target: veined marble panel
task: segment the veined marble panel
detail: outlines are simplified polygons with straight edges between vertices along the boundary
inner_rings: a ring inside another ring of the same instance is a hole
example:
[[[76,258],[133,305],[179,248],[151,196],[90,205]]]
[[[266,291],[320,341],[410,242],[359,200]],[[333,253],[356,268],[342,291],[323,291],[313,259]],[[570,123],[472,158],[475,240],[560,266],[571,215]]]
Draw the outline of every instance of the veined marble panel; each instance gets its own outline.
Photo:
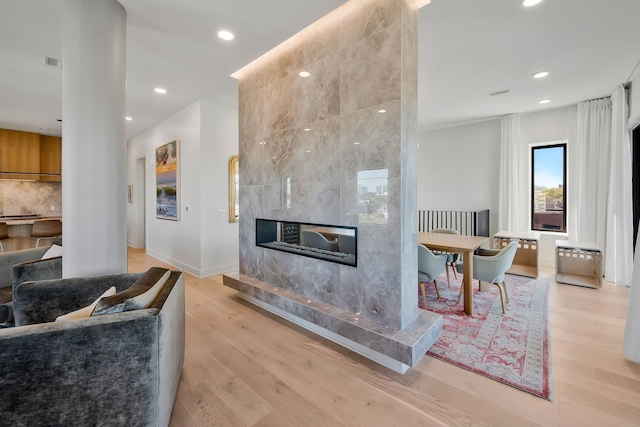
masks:
[[[340,265],[302,256],[292,256],[288,253],[270,249],[264,249],[265,267],[265,282],[281,287],[311,298],[321,300],[326,303],[334,305],[338,298],[336,285],[339,284]]]
[[[401,20],[401,4],[405,4],[404,0],[380,0],[364,2],[359,6],[357,12],[349,14],[342,20],[340,29],[341,35],[342,45],[345,46],[354,44],[361,40],[388,28],[399,29]]]
[[[401,98],[401,32],[399,27],[395,28],[391,27],[374,34],[351,45],[343,46],[341,53],[341,69],[340,80],[341,90],[340,95],[341,115]]]
[[[239,269],[240,273],[260,280],[264,280],[264,249],[255,245],[255,233],[245,232],[240,232],[239,237]]]
[[[253,140],[264,137],[265,133],[265,117],[264,104],[265,106],[264,95],[265,91],[262,87],[252,92],[246,93],[241,91],[239,97],[238,113],[239,115],[239,141],[246,141]]]
[[[397,100],[355,111],[341,116],[340,130],[341,171],[343,180],[357,179],[358,171],[377,169],[388,169],[388,177],[400,177],[401,166],[401,102]],[[380,113],[380,109],[386,112]]]
[[[266,148],[267,140],[259,138],[251,140],[241,140],[239,146],[239,155],[241,160],[239,163],[239,185],[240,189],[244,186],[249,186],[262,185],[266,182],[265,173],[265,163],[268,149]]]
[[[339,224],[340,214],[340,185],[339,181],[333,181],[325,182],[319,181],[315,182],[296,183],[292,184],[292,193],[291,197],[292,203],[293,217],[303,222],[326,224]]]
[[[340,115],[340,54],[338,50],[305,67],[310,76],[305,78],[298,76],[293,87],[293,103],[289,107],[294,109],[293,127],[299,127]]]

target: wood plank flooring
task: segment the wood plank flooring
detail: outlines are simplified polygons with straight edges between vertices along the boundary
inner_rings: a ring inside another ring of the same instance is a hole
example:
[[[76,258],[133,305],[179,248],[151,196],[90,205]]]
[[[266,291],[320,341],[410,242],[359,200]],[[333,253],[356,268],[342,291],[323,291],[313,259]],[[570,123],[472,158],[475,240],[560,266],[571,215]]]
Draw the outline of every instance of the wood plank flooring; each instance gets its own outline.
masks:
[[[222,285],[221,275],[202,279],[186,274],[186,353],[183,373],[171,420],[171,427],[230,426],[517,426],[640,426],[640,366],[625,359],[621,350],[629,290],[606,283],[598,290],[555,284],[550,290],[554,402],[547,401],[427,356],[404,375],[398,374],[239,299],[234,291]],[[142,271],[162,263],[138,250],[129,249],[129,271]],[[541,277],[552,278],[552,272],[544,270]]]

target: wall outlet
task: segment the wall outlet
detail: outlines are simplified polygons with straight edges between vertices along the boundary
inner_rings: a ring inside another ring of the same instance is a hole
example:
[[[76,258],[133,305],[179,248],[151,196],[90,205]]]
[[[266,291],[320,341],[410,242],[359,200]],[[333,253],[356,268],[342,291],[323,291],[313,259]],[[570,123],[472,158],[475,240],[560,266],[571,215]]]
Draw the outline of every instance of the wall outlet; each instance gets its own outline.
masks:
[[[55,211],[55,206],[50,206],[50,210],[53,211]]]

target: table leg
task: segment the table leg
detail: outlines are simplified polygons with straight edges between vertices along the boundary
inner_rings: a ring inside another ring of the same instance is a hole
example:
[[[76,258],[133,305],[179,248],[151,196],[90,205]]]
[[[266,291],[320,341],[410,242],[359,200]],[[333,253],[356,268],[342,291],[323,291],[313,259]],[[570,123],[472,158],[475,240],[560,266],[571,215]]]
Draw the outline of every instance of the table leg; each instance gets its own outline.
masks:
[[[473,317],[473,291],[472,287],[473,281],[473,251],[469,251],[464,253],[463,271],[464,271],[463,283],[464,291],[464,312],[469,315]]]

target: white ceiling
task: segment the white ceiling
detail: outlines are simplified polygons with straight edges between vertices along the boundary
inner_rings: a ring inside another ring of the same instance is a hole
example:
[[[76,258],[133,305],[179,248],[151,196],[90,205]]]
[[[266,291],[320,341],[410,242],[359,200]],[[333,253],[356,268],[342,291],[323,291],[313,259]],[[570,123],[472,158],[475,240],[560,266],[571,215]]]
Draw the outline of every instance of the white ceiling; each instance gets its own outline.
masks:
[[[420,10],[419,130],[485,119],[510,113],[557,107],[610,94],[616,85],[626,81],[640,58],[640,26],[635,22],[640,14],[640,0],[546,0],[532,8],[522,8],[520,0],[435,0]],[[127,112],[134,120],[127,123],[127,139],[135,136],[200,98],[231,106],[237,106],[237,83],[231,74],[344,2],[336,0],[120,0],[128,14],[127,91]],[[44,55],[62,59],[62,0],[0,0],[0,127],[60,135],[62,73],[60,69],[43,65]],[[231,29],[237,37],[233,42],[224,42],[215,36],[219,28]],[[545,79],[535,82],[530,76],[543,68],[552,73]],[[157,86],[165,87],[169,93],[161,97],[152,91]],[[494,97],[488,93],[510,88],[510,93]],[[550,98],[552,102],[543,107],[536,103],[541,98]]]

